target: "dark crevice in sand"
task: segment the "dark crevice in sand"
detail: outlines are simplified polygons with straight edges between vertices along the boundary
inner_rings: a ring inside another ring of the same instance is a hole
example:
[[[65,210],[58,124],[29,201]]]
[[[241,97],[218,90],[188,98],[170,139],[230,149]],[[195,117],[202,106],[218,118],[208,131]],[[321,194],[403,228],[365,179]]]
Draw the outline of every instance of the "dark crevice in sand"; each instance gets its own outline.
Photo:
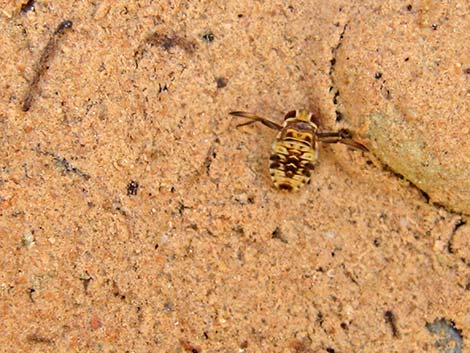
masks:
[[[179,200],[178,202],[178,206],[177,210],[179,215],[182,217],[186,209],[191,209],[193,208],[184,204],[184,200]]]
[[[339,91],[337,87],[334,79],[334,75],[336,62],[336,57],[338,49],[341,47],[343,38],[347,28],[348,24],[347,22],[343,27],[343,29],[339,36],[339,38],[336,46],[332,48],[332,57],[330,61],[330,65],[329,76],[331,81],[330,92],[333,92],[333,103],[335,107],[336,118],[336,122],[339,122],[343,120],[343,115],[337,107],[338,99],[340,95]]]
[[[450,254],[455,254],[454,248],[453,247],[453,243],[455,235],[459,228],[466,224],[467,223],[463,218],[459,218],[455,223],[448,241],[447,245],[447,249]]]
[[[199,353],[201,350],[201,348],[193,345],[189,341],[184,339],[180,339],[179,341],[180,345],[184,350],[184,351],[192,353]]]
[[[54,342],[53,340],[47,337],[34,333],[26,336],[27,343],[28,342],[34,344],[53,344]]]
[[[114,280],[113,279],[111,284],[112,286],[112,292],[113,296],[120,299],[124,301],[126,299],[126,295],[122,293],[116,281]],[[108,285],[109,283],[112,280],[107,280]]]
[[[345,264],[343,263],[341,266],[346,277],[351,280],[351,282],[360,287],[360,285],[352,272],[348,270]]]
[[[276,227],[274,231],[272,233],[271,239],[276,239],[282,242],[283,243],[287,244],[288,242],[288,241],[284,236],[280,228],[281,227]]]
[[[31,11],[34,11],[35,9],[35,0],[30,0],[25,3],[21,5],[21,9],[20,12],[21,14],[25,14]]]
[[[32,80],[27,91],[21,108],[25,112],[29,111],[34,98],[37,94],[39,89],[39,83],[42,77],[49,67],[50,62],[56,53],[58,44],[60,39],[66,31],[72,27],[72,21],[66,20],[61,22],[57,28],[52,35],[43,51],[39,60],[35,67],[34,71],[34,75]]]
[[[161,47],[164,51],[169,52],[172,48],[176,47],[181,49],[189,54],[193,54],[197,48],[197,43],[182,36],[175,34],[170,34],[155,32],[153,32],[145,38],[143,42],[139,46],[135,52],[134,57],[136,67],[137,69],[139,64],[147,50],[146,49],[147,45],[151,47],[156,46]]]
[[[209,147],[207,151],[206,156],[200,167],[194,172],[192,176],[189,176],[189,180],[187,184],[190,188],[199,181],[199,180],[203,175],[210,176],[210,171],[211,165],[214,160],[217,156],[216,149],[216,144],[220,143],[220,140],[216,137]]]
[[[209,175],[210,173],[210,168],[213,161],[216,157],[217,155],[215,151],[215,147],[213,142],[210,147],[204,160],[203,165],[206,175]]]
[[[36,291],[35,289],[31,287],[31,288],[28,289],[28,296],[31,302],[34,303],[35,303],[34,297],[33,295]]]
[[[401,337],[400,336],[397,326],[396,322],[396,318],[394,314],[391,310],[387,310],[384,314],[385,321],[389,324],[392,333],[392,337],[397,338]]]
[[[87,271],[85,271],[85,273],[78,279],[82,282],[84,290],[85,293],[88,294],[88,289],[90,284],[93,279]]]
[[[78,168],[74,166],[65,158],[48,151],[43,151],[39,149],[39,147],[33,150],[38,153],[43,155],[52,157],[55,162],[56,162],[57,166],[61,167],[65,172],[75,174],[82,178],[86,180],[88,180],[91,178],[90,175],[84,172]]]
[[[458,215],[464,217],[463,213],[454,211],[453,210],[438,202],[431,200],[427,192],[421,189],[411,181],[401,174],[395,171],[390,167],[383,161],[379,159],[382,166],[382,170],[390,173],[399,179],[404,180],[408,182],[410,186],[417,190],[424,200],[424,202],[438,209],[440,208],[452,215]]]

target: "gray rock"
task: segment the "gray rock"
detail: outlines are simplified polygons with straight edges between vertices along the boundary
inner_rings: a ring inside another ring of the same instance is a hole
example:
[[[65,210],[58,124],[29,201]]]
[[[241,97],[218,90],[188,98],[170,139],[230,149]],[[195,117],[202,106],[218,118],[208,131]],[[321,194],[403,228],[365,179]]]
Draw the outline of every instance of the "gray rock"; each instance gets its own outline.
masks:
[[[360,135],[367,140],[371,151],[394,171],[403,176],[429,195],[431,201],[442,205],[453,211],[470,214],[470,63],[468,59],[470,55],[470,22],[463,6],[459,7],[458,2],[443,6],[436,1],[425,6],[397,6],[374,5],[358,14],[348,25],[336,53],[335,69],[333,75],[334,83],[338,91],[338,109],[350,125],[357,129]]]

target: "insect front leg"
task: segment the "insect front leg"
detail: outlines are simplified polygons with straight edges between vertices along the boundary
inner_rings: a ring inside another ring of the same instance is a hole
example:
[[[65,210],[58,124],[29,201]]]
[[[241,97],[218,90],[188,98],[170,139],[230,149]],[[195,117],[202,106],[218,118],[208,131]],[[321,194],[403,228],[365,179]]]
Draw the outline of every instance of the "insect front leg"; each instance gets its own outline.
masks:
[[[358,142],[353,139],[351,134],[347,129],[342,129],[336,132],[326,132],[322,133],[316,132],[316,136],[319,141],[323,143],[341,143],[349,146],[353,148],[361,150],[367,152],[368,148],[362,144]]]
[[[239,127],[253,124],[257,122],[261,122],[264,125],[272,129],[277,130],[281,130],[282,126],[274,122],[262,117],[255,114],[241,111],[235,111],[228,113],[233,116],[245,118],[250,119],[250,121],[243,123],[237,125],[237,129]]]

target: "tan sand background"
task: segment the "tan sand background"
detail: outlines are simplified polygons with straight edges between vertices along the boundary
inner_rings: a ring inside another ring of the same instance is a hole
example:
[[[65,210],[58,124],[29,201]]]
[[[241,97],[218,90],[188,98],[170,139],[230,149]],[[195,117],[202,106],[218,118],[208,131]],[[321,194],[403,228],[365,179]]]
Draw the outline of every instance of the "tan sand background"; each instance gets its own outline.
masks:
[[[26,0],[1,3],[0,102],[0,352],[466,352],[470,330],[470,228],[465,216],[429,203],[421,191],[368,154],[337,146],[323,146],[312,183],[296,195],[280,193],[271,186],[267,165],[274,132],[260,125],[236,129],[236,122],[227,115],[230,110],[252,110],[279,122],[286,111],[306,106],[320,116],[325,130],[357,128],[347,116],[337,124],[338,99],[334,78],[339,69],[334,59],[347,32],[361,24],[361,16],[372,16],[377,2],[341,1],[94,1],[36,1],[33,8],[22,8]],[[73,27],[61,36],[46,67],[29,112],[20,110],[43,51],[60,22],[71,19]],[[386,5],[406,16],[415,16],[433,1],[390,1]],[[462,336],[430,328],[440,318]]]

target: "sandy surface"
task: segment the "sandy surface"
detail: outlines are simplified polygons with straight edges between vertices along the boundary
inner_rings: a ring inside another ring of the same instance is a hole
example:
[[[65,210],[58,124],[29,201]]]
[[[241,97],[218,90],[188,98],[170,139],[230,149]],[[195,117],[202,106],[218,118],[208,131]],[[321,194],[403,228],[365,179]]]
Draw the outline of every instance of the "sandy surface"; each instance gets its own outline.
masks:
[[[332,62],[346,23],[353,28],[360,6],[347,1],[200,2],[104,1],[91,2],[37,1],[33,9],[20,12],[22,1],[2,3],[0,26],[3,36],[0,55],[0,264],[1,352],[466,352],[470,330],[470,226],[464,217],[428,203],[422,192],[378,162],[374,155],[350,150],[343,146],[323,146],[312,183],[297,194],[280,193],[272,187],[268,171],[268,157],[275,132],[260,125],[235,129],[236,122],[227,115],[230,110],[255,111],[279,122],[286,111],[306,106],[320,116],[325,130],[344,128],[347,118],[337,125]],[[44,66],[29,111],[21,110],[48,42],[64,19],[74,24],[56,39]]]

